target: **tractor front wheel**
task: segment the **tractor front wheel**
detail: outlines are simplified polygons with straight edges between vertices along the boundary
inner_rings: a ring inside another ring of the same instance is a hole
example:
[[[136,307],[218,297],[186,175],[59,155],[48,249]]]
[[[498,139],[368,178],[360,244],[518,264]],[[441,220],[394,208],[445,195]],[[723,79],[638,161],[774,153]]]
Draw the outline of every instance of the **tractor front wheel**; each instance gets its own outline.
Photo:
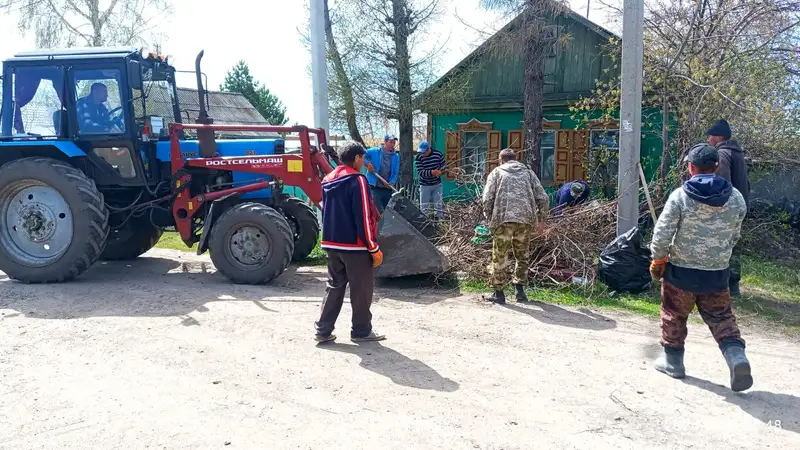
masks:
[[[292,230],[294,243],[294,249],[292,260],[296,262],[302,261],[310,255],[316,245],[319,238],[320,226],[316,215],[313,209],[301,200],[294,197],[287,197],[279,206]]]
[[[104,249],[108,233],[108,213],[102,196],[94,182],[78,169],[58,160],[47,158],[25,158],[8,163],[0,168],[0,269],[11,278],[28,283],[62,282],[75,278],[89,268],[98,258]]]
[[[211,259],[217,270],[232,281],[239,284],[261,284],[270,282],[284,272],[290,263],[294,249],[294,242],[291,229],[285,218],[276,209],[257,203],[242,203],[234,206],[222,214],[212,227],[209,238],[209,247]]]

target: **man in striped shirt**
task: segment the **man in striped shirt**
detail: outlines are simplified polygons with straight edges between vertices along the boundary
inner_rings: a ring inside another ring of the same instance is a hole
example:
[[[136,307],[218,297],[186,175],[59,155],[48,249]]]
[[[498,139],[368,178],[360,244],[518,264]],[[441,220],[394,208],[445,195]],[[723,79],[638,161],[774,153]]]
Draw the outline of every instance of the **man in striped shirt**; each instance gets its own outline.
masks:
[[[436,218],[440,219],[444,217],[442,174],[445,164],[443,155],[439,152],[430,147],[429,142],[423,141],[418,146],[416,158],[416,167],[420,188],[420,208],[424,214],[429,215],[432,210]]]

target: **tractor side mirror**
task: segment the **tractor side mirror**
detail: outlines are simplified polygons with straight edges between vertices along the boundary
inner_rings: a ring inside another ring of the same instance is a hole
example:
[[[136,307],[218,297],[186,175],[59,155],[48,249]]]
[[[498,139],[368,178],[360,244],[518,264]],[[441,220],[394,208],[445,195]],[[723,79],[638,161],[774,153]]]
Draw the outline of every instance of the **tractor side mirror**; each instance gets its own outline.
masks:
[[[141,65],[138,61],[129,61],[127,67],[127,73],[129,88],[137,90],[142,90],[143,86],[142,76]]]

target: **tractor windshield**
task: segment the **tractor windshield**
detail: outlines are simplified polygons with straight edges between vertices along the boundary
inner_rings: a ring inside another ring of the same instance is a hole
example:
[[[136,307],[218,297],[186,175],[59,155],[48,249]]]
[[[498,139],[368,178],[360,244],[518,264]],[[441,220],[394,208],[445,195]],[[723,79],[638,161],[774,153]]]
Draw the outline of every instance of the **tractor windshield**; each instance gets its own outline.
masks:
[[[179,122],[175,85],[175,70],[164,63],[147,61],[142,64],[142,90],[133,90],[134,108],[137,123],[144,123],[144,119],[148,116],[162,117],[164,125],[174,122]]]

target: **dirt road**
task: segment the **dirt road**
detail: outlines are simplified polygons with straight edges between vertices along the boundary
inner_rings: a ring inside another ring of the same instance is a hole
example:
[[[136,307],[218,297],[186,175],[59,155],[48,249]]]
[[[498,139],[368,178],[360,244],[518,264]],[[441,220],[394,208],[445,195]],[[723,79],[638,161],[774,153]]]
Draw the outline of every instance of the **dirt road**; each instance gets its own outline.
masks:
[[[374,312],[376,329],[389,335],[385,342],[355,346],[348,341],[349,306],[345,306],[337,331],[340,343],[317,348],[310,338],[324,282],[319,268],[294,269],[268,287],[231,286],[219,274],[203,273],[211,268],[208,259],[158,249],[134,262],[98,264],[75,283],[33,286],[0,280],[0,449],[99,449],[181,448],[357,449],[710,448],[800,448],[800,346],[745,331],[756,382],[751,392],[738,396],[727,390],[727,369],[706,328],[691,327],[686,362],[690,377],[681,383],[651,370],[650,359],[657,349],[655,321],[548,306],[484,306],[472,296],[409,286],[381,286]]]

